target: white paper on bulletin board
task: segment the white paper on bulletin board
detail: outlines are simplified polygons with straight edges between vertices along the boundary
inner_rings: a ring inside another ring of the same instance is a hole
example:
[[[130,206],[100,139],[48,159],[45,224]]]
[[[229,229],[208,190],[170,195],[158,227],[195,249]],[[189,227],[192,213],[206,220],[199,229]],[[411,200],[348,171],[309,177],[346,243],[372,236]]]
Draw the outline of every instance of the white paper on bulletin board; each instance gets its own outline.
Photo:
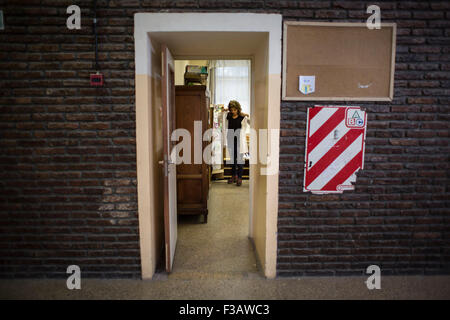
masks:
[[[299,91],[303,93],[303,94],[307,94],[315,92],[315,76],[299,76]]]

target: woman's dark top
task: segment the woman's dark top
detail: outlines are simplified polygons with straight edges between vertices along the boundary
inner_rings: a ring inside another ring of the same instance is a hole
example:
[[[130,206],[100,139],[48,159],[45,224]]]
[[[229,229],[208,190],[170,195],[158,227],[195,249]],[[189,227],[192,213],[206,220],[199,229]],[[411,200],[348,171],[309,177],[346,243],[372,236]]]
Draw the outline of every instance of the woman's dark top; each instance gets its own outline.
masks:
[[[233,118],[231,113],[230,112],[227,116],[228,124],[228,129],[235,129],[233,130],[241,129],[241,123],[244,118],[242,115],[238,115],[238,117],[234,119]]]

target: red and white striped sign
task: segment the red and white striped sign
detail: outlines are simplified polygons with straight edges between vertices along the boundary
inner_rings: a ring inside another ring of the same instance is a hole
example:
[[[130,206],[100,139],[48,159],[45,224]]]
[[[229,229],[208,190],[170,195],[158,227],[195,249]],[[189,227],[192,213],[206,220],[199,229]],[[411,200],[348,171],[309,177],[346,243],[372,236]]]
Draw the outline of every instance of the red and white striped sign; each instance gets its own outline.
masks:
[[[304,179],[304,192],[310,191],[317,194],[330,193],[341,193],[345,190],[353,190],[355,186],[351,183],[356,181],[356,177],[355,172],[363,168],[364,162],[364,146],[366,130],[367,118],[366,112],[357,107],[343,106],[316,106],[312,108],[308,108],[307,118],[306,145]]]

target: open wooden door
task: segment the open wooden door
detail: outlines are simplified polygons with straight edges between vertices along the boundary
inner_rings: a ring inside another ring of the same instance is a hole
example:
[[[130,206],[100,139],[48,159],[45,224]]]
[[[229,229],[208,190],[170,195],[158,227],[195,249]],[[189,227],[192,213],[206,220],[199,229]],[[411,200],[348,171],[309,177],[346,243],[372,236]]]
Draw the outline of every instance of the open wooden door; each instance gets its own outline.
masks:
[[[164,159],[159,162],[163,165],[164,175],[164,212],[166,271],[171,273],[174,258],[177,240],[177,204],[176,167],[174,159],[171,158],[171,153],[175,143],[171,141],[170,137],[175,127],[175,95],[174,72],[174,60],[166,45],[161,45],[162,57],[162,109],[163,149]]]

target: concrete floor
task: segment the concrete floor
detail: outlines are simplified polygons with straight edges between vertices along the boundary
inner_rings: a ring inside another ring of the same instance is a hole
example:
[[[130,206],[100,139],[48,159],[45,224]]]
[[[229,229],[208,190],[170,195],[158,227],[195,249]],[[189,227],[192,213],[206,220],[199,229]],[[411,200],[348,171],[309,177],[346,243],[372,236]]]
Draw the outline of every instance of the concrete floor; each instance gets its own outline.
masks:
[[[263,299],[423,299],[450,299],[450,276],[381,276],[381,290],[368,290],[365,284],[367,277],[318,277],[265,279],[257,268],[253,249],[248,237],[248,181],[244,181],[243,186],[228,185],[223,181],[212,183],[210,191],[208,224],[201,224],[201,217],[191,216],[179,217],[178,242],[173,271],[169,276],[163,272],[156,274],[153,280],[114,280],[82,279],[81,290],[67,290],[66,280],[0,280],[0,299],[186,299],[191,300],[206,299],[210,300],[223,299]]]
[[[450,299],[450,276],[410,276],[400,277],[386,276],[381,278],[381,290],[368,290],[364,282],[367,278],[361,277],[326,277],[286,278],[270,280],[258,277],[237,276],[229,279],[164,279],[144,281],[140,280],[111,280],[81,279],[81,290],[67,290],[65,280],[6,280],[0,281],[0,299],[132,299],[169,300],[173,299],[188,300],[244,300],[323,299]]]

